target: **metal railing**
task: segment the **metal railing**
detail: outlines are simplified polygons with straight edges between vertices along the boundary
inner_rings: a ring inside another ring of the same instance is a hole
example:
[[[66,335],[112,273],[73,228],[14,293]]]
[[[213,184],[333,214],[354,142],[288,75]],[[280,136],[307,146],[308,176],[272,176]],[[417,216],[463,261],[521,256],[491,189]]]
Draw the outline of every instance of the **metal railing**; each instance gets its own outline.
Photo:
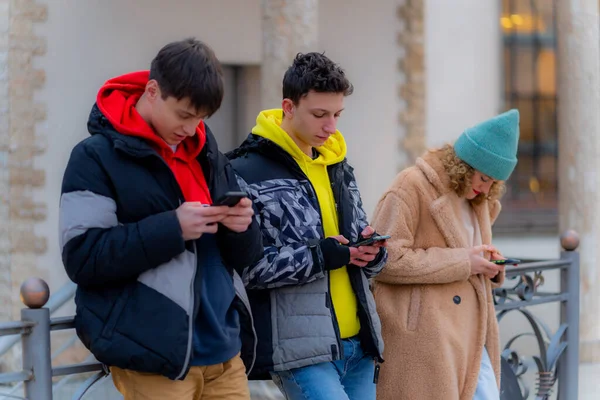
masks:
[[[509,313],[519,313],[524,317],[532,332],[520,332],[507,340],[502,353],[501,400],[521,400],[529,398],[530,388],[524,378],[529,368],[534,367],[537,374],[535,400],[548,400],[558,380],[558,400],[577,400],[578,396],[580,274],[579,253],[575,252],[579,244],[579,237],[575,231],[567,231],[561,237],[562,252],[559,260],[527,263],[518,267],[506,269],[506,283],[504,287],[494,290],[495,307],[500,326]],[[531,311],[529,307],[560,302],[559,328],[553,333],[544,322]],[[545,273],[551,271],[560,271],[560,287],[558,291],[546,292],[539,290],[545,283]],[[534,354],[522,357],[514,347],[524,338],[533,338],[536,345]],[[507,287],[512,281],[517,283]]]
[[[22,343],[22,370],[18,372],[4,373],[0,374],[0,384],[19,382],[24,382],[24,398],[5,393],[0,393],[0,397],[4,397],[34,400],[53,400],[52,382],[53,377],[90,372],[99,372],[88,380],[73,398],[79,400],[93,383],[106,373],[101,363],[92,362],[52,367],[52,361],[50,335],[51,331],[69,330],[74,328],[73,316],[68,317],[50,318],[50,309],[45,306],[49,298],[49,289],[47,283],[38,278],[30,278],[21,285],[21,297],[27,308],[21,310],[21,321],[11,322],[0,324],[0,336],[20,335]]]
[[[69,281],[50,297],[44,308],[48,308],[51,315],[74,297],[77,287],[73,282]],[[0,357],[2,356],[21,340],[21,335],[17,334],[14,335],[0,336]]]
[[[533,331],[520,333],[509,339],[502,353],[502,375],[501,400],[523,400],[529,398],[529,388],[523,377],[532,363],[537,369],[537,388],[535,396],[536,400],[547,400],[558,381],[558,400],[577,400],[578,393],[579,339],[579,256],[575,251],[579,244],[578,234],[568,230],[561,238],[562,251],[560,260],[526,263],[518,267],[506,269],[507,285],[494,291],[495,306],[500,327],[506,315],[513,312],[523,314]],[[30,278],[21,285],[21,298],[27,307],[21,311],[21,321],[0,323],[0,337],[17,334],[21,337],[23,352],[21,372],[0,373],[0,384],[24,382],[24,397],[0,393],[0,397],[36,400],[53,400],[52,377],[93,372],[98,372],[86,380],[72,398],[80,400],[91,386],[108,373],[101,363],[93,361],[63,366],[52,366],[50,332],[74,328],[73,317],[50,318],[50,309],[46,307],[49,296],[49,289],[46,283],[38,278]],[[545,303],[560,303],[560,327],[553,333],[527,308]],[[539,353],[528,358],[520,355],[513,347],[522,337],[533,336],[537,342]],[[544,271],[560,270],[560,290],[556,293],[538,291],[544,282]],[[516,280],[516,284],[510,287],[510,282]]]

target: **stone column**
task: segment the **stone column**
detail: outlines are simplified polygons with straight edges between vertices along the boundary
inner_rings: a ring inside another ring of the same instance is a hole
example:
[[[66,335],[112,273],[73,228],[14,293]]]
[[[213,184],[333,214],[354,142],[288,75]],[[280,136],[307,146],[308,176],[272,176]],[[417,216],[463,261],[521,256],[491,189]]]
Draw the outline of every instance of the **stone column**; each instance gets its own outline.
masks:
[[[581,263],[580,362],[600,362],[600,157],[600,17],[598,0],[557,0],[558,78],[559,178],[559,196],[560,230],[575,229],[581,236]]]
[[[11,318],[11,305],[10,262],[9,209],[9,200],[10,190],[8,165],[10,132],[9,131],[9,99],[8,54],[9,48],[8,44],[10,19],[9,10],[9,0],[0,0],[0,293],[4,294],[0,296],[0,320],[5,321]]]
[[[294,57],[299,52],[320,51],[317,47],[318,37],[318,0],[262,0],[262,26],[263,38],[262,42],[261,87],[261,103],[263,109],[280,108],[282,99],[282,81],[284,73],[291,64]]]
[[[399,94],[405,105],[399,116],[399,122],[406,128],[406,133],[400,144],[401,151],[406,155],[406,159],[398,166],[400,170],[412,165],[426,150],[426,90],[425,39],[425,0],[405,0],[397,9],[398,17],[401,23],[401,30],[398,36],[398,45],[403,48],[403,54],[398,65],[405,78],[399,89]]]
[[[43,186],[45,180],[44,171],[34,167],[35,156],[44,150],[45,144],[41,136],[36,134],[36,124],[45,118],[45,108],[35,101],[35,91],[43,85],[45,80],[44,72],[34,68],[34,57],[45,54],[46,41],[35,34],[35,24],[46,21],[47,15],[47,6],[34,0],[0,0],[0,320],[19,319],[22,305],[19,299],[19,291],[22,281],[31,276],[41,275],[36,257],[46,249],[46,239],[35,234],[35,223],[46,216],[45,205],[34,200],[34,190]],[[19,346],[2,359],[2,364],[9,365],[12,371],[20,364]]]

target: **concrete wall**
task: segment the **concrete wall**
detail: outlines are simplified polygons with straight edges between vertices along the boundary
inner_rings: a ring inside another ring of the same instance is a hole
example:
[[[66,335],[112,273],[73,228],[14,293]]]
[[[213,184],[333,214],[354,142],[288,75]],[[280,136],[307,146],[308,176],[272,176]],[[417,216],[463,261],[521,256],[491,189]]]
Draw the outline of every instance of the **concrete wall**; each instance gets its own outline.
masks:
[[[448,1],[444,0],[426,0],[426,58],[427,94],[426,98],[427,122],[427,146],[438,146],[455,140],[464,129],[496,114],[501,110],[502,94],[501,90],[502,74],[501,32],[499,23],[500,9],[500,1],[462,0]]]
[[[346,99],[346,109],[340,119],[338,127],[348,141],[348,160],[353,164],[367,213],[371,214],[381,194],[388,186],[398,171],[397,167],[400,154],[400,141],[405,133],[397,121],[401,106],[398,91],[401,78],[398,66],[401,51],[397,43],[399,24],[397,13],[398,0],[380,0],[370,3],[363,0],[328,0],[320,2],[319,19],[320,49],[345,69],[355,88],[354,94]]]

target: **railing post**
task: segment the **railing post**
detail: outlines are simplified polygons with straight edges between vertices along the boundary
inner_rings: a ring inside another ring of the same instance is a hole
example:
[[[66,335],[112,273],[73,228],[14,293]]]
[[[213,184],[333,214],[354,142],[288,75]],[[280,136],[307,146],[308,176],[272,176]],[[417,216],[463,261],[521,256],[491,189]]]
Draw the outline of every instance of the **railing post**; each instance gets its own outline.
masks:
[[[50,314],[48,308],[43,308],[49,297],[49,288],[44,280],[37,278],[30,278],[21,285],[21,299],[28,308],[22,309],[21,314],[21,320],[34,323],[31,332],[22,336],[23,355],[22,359],[23,371],[32,371],[32,378],[24,384],[25,397],[34,400],[52,400],[52,373],[50,339]]]
[[[577,400],[578,396],[579,370],[579,354],[580,284],[580,272],[579,253],[575,251],[579,245],[579,236],[575,231],[569,230],[564,233],[561,237],[561,245],[564,250],[561,253],[561,259],[568,260],[570,263],[569,267],[561,270],[561,293],[568,293],[568,300],[561,303],[560,312],[560,320],[561,324],[567,324],[567,328],[564,339],[568,345],[567,346],[559,361],[558,368],[558,384],[559,394],[558,399],[563,400]]]

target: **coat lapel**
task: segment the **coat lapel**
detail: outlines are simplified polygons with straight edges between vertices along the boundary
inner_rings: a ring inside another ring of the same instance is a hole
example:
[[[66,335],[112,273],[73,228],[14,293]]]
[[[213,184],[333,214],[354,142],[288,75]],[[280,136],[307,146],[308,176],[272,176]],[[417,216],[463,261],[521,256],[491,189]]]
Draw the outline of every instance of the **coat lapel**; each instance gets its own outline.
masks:
[[[459,216],[456,214],[456,210],[453,203],[459,198],[453,192],[449,192],[433,201],[430,206],[430,213],[438,228],[445,240],[449,248],[464,248],[468,247],[465,240],[463,233],[457,223],[460,222]]]
[[[433,153],[429,153],[417,160],[416,165],[425,175],[437,192],[439,197],[430,204],[430,212],[438,228],[444,237],[448,247],[455,248],[464,248],[468,247],[464,236],[460,226],[461,216],[457,214],[455,206],[460,200],[458,196],[449,186],[449,179],[439,158]],[[492,202],[485,201],[478,205],[474,206],[474,210],[482,237],[482,244],[491,244],[491,225],[495,220],[501,209],[500,204],[497,200]]]
[[[450,189],[449,179],[439,158],[433,153],[428,153],[416,161],[416,165],[425,175],[437,193],[437,198],[433,201],[429,207],[429,211],[439,230],[443,236],[448,247],[453,248],[463,248],[467,247],[465,238],[461,229],[457,222],[460,222],[460,217],[457,213],[455,205],[459,199],[456,193]]]

